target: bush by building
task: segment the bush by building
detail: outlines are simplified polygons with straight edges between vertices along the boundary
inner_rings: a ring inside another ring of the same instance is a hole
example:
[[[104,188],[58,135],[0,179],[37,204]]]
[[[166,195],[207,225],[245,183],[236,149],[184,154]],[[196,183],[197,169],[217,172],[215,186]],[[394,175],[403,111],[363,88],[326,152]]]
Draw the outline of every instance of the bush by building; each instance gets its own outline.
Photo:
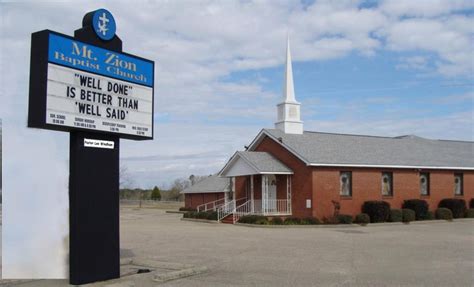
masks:
[[[189,211],[183,214],[183,218],[205,219],[208,220],[217,220],[217,212],[215,211],[200,212],[194,211]]]
[[[446,208],[437,208],[435,212],[436,219],[448,220],[452,220],[453,219],[453,215],[450,209]]]
[[[362,213],[364,213],[368,214],[372,223],[380,222],[384,222],[388,220],[390,215],[390,205],[388,202],[380,201],[365,201],[362,207]]]
[[[390,212],[389,221],[392,222],[402,222],[403,220],[403,213],[401,209],[391,209]]]
[[[284,225],[296,225],[301,224],[301,219],[293,217],[289,217],[284,220]]]
[[[427,202],[425,200],[419,199],[408,199],[410,200],[405,200],[402,205],[403,210],[404,209],[410,209],[414,211],[415,212],[416,220],[426,220],[427,218],[427,214],[429,210],[429,206]]]
[[[283,224],[283,220],[279,217],[274,217],[273,219],[272,217],[271,224],[276,225],[281,225]]]
[[[474,199],[473,197],[470,201],[469,206],[469,208],[473,209],[474,207]]]
[[[434,212],[430,211],[428,211],[427,214],[426,220],[432,220],[436,219]]]
[[[469,218],[474,218],[474,208],[469,208],[466,212],[466,217]]]
[[[403,208],[402,211],[402,220],[404,223],[408,223],[416,220],[416,215],[415,211],[411,209]]]
[[[255,224],[256,224],[256,222],[260,220],[260,221],[264,219],[268,221],[265,216],[255,215],[246,215],[241,217],[238,222],[240,223]]]
[[[312,217],[307,217],[309,218],[305,218],[301,219],[301,224],[304,225],[316,225],[321,224],[321,222],[318,218]]]
[[[255,224],[262,225],[268,225],[270,224],[270,220],[269,222],[268,218],[264,217],[261,218],[256,220]]]
[[[447,208],[451,210],[454,219],[455,218],[462,218],[465,216],[466,210],[466,203],[464,199],[450,198],[446,199],[441,200],[438,206],[440,208]]]
[[[350,215],[343,214],[339,214],[337,217],[337,222],[340,224],[352,224],[353,220],[353,217]]]
[[[369,223],[370,223],[370,219],[369,215],[364,213],[360,213],[355,216],[354,223],[360,224],[361,225],[365,225]]]

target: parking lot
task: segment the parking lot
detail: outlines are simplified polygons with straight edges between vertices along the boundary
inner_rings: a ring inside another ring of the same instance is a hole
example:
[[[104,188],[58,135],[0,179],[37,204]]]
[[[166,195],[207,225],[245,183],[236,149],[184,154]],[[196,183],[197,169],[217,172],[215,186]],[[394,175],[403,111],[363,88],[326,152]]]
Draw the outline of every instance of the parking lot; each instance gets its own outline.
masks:
[[[340,286],[470,286],[474,283],[474,221],[466,220],[456,222],[358,227],[306,228],[254,228],[179,221],[179,215],[158,213],[149,210],[129,213],[123,212],[122,229],[122,247],[131,249],[139,256],[153,255],[167,261],[194,264],[204,264],[210,268],[210,273],[170,282],[165,285],[174,286]]]
[[[161,210],[146,208],[142,209],[127,207],[121,209],[121,239],[122,257],[144,258],[166,262],[208,267],[209,271],[203,274],[163,283],[159,286],[472,286],[474,279],[474,221],[466,219],[453,222],[442,222],[401,225],[384,225],[361,227],[260,228],[181,221],[181,214],[168,214]],[[150,281],[150,287],[158,284]],[[35,286],[30,283],[24,286]]]

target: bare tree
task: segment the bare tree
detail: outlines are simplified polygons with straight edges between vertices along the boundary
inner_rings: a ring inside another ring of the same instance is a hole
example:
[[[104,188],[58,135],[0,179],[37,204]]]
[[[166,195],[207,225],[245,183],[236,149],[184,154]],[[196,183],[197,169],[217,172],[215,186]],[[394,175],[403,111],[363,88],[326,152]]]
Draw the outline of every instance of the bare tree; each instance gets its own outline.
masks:
[[[177,179],[174,181],[172,186],[168,194],[168,199],[173,200],[179,200],[183,197],[182,196],[181,192],[185,189],[190,186],[190,182],[189,180],[180,178],[182,179]]]
[[[127,167],[125,165],[121,165],[119,171],[119,187],[120,189],[129,188],[133,185],[133,181],[132,177],[131,177]]]

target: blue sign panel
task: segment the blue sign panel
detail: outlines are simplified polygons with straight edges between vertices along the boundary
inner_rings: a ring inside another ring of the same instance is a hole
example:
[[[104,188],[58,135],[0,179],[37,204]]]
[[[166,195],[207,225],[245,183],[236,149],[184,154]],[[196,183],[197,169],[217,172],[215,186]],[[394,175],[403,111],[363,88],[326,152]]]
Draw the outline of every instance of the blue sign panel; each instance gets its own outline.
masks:
[[[95,11],[92,20],[92,25],[94,30],[98,37],[104,40],[110,40],[114,37],[116,30],[116,26],[115,21],[111,13],[107,10],[103,9],[98,9],[100,10]]]
[[[50,33],[49,38],[48,61],[57,64],[118,79],[144,85],[149,87],[153,87],[153,62],[148,61],[121,53],[111,51],[78,41]]]

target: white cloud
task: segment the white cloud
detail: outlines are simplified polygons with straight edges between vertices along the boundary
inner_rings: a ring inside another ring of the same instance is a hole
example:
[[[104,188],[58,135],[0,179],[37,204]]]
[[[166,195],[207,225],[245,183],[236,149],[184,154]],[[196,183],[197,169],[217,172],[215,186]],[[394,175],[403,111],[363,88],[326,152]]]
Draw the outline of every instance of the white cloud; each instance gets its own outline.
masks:
[[[451,0],[447,1],[443,0],[418,0],[414,1],[410,0],[385,0],[381,6],[381,10],[390,15],[397,16],[397,17],[402,16],[429,17],[451,14],[451,13],[474,8],[474,3],[470,0]]]
[[[423,56],[414,56],[410,57],[401,57],[400,59],[400,63],[395,67],[402,69],[424,70],[428,69],[428,58]]]
[[[399,21],[385,28],[382,33],[386,36],[387,48],[397,51],[424,51],[436,53],[439,58],[436,65],[439,73],[448,76],[471,75],[474,71],[472,60],[474,58],[473,41],[473,29],[469,33],[460,23],[474,25],[472,18],[456,16],[458,23],[449,25],[451,18],[435,19],[408,19]]]

